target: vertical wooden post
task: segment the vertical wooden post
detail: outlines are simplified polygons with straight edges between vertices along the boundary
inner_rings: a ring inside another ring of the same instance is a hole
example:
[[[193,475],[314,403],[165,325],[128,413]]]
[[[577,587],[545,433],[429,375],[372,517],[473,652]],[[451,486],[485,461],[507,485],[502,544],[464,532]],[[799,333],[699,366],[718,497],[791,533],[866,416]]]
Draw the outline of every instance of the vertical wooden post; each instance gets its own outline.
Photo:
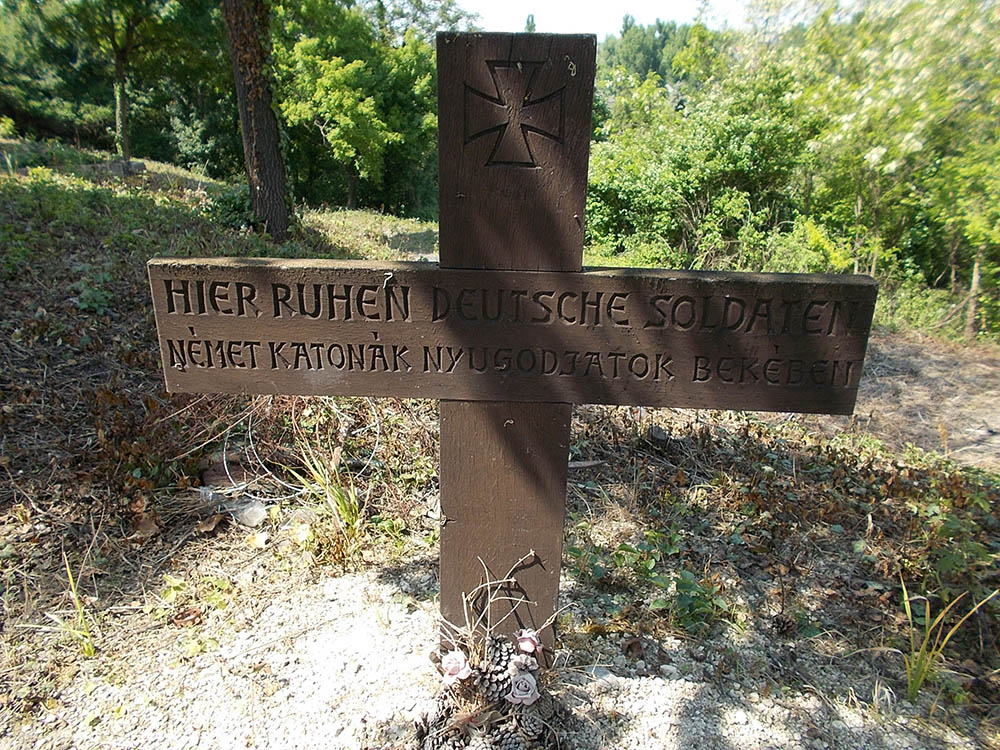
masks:
[[[439,34],[437,41],[438,65],[440,209],[440,261],[443,268],[579,271],[581,267],[596,48],[596,37],[586,35],[494,34]],[[503,578],[520,559],[530,555],[515,573],[520,590],[507,592],[534,602],[517,608],[500,632],[523,627],[540,627],[555,610],[558,589],[564,516],[571,404],[442,401],[440,407],[441,456],[440,483],[443,524],[441,535],[441,607],[443,616],[455,625],[464,625],[463,596],[484,582],[484,562],[492,579]],[[491,613],[493,622],[511,611],[500,601]]]

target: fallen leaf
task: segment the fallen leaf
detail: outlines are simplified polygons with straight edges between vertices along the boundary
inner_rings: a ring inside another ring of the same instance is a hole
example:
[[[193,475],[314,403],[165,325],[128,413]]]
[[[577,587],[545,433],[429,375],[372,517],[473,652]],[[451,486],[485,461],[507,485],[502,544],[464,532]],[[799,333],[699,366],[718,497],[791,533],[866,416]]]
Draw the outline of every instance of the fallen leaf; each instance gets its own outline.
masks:
[[[128,539],[135,541],[144,541],[159,533],[160,529],[157,523],[156,511],[140,512],[134,520],[133,533]]]
[[[203,620],[203,613],[199,607],[188,607],[175,614],[171,619],[172,624],[178,627],[188,627],[200,624]]]
[[[246,541],[249,546],[254,549],[263,549],[267,543],[268,537],[267,532],[259,531],[248,536]]]
[[[200,521],[196,525],[195,530],[197,533],[206,534],[212,532],[223,518],[223,515],[217,513],[209,517]]]

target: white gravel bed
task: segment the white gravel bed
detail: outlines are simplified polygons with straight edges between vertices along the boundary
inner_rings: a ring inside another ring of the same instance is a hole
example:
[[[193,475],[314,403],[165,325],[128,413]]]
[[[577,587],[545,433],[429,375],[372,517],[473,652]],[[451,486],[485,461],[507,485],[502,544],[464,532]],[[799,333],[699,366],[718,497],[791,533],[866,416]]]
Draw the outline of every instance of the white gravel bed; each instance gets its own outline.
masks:
[[[162,640],[152,648],[137,648],[127,663],[111,670],[99,660],[86,661],[70,687],[59,693],[37,720],[18,726],[0,745],[21,750],[132,748],[252,748],[263,750],[306,748],[411,748],[413,719],[432,702],[440,679],[427,655],[436,643],[436,582],[432,573],[418,573],[405,580],[388,580],[374,571],[302,584],[269,603],[251,625],[238,632],[219,635],[218,647],[187,659],[180,643],[192,630],[164,627]],[[592,636],[584,650],[557,654],[555,691],[577,719],[562,746],[584,750],[611,748],[734,750],[738,748],[974,748],[976,743],[918,717],[918,708],[896,705],[880,710],[850,697],[836,674],[801,661],[798,669],[814,675],[817,690],[785,689],[763,696],[753,684],[740,684],[738,671],[719,676],[715,654],[734,645],[716,640],[701,644],[671,640],[644,646],[669,656],[666,664],[623,656],[620,635]],[[740,647],[750,659],[767,644],[751,637]]]

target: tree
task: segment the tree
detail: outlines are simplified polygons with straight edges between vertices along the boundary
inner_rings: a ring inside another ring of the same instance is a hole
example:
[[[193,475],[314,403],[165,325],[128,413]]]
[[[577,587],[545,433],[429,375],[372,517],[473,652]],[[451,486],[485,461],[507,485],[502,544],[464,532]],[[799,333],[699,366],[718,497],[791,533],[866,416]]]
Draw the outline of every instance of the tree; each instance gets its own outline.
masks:
[[[468,12],[461,8],[457,0],[375,0],[367,0],[362,8],[369,16],[375,18],[380,28],[385,28],[396,41],[402,40],[407,31],[413,31],[425,41],[432,42],[437,31],[448,31],[471,30],[478,19],[478,14]]]
[[[977,314],[983,287],[984,265],[994,272],[1000,261],[1000,168],[1000,139],[990,142],[976,144],[960,155],[943,159],[937,167],[936,173],[931,181],[932,211],[943,224],[961,235],[968,245],[971,267],[964,330],[966,338],[974,338],[978,329]]]
[[[614,129],[608,142],[593,145],[588,193],[587,230],[591,241],[617,250],[639,251],[643,258],[682,266],[760,268],[766,261],[768,235],[793,225],[799,207],[793,184],[815,124],[799,111],[790,71],[767,65],[759,69],[743,70],[724,82],[711,85],[680,113],[653,75],[623,91],[615,101],[607,125]]]
[[[327,193],[320,198],[312,185],[303,185],[313,200],[344,200],[351,209],[362,203],[400,212],[433,215],[435,203],[435,82],[433,49],[418,28],[411,28],[398,38],[388,25],[384,7],[371,18],[359,8],[334,0],[316,0],[312,3],[282,2],[275,6],[274,36],[279,105],[282,116],[295,133],[295,157],[293,162],[298,184],[315,181],[311,163],[301,163],[304,149],[316,155],[309,161],[326,160]],[[330,171],[342,177],[339,185],[331,184]]]
[[[90,44],[78,44],[54,32],[58,19],[68,11],[62,2],[26,0],[0,2],[0,111],[14,120],[21,132],[102,142],[106,127],[114,113],[107,96],[110,80],[105,74],[107,63]]]
[[[381,108],[382,91],[379,86],[379,63],[374,29],[362,12],[334,0],[321,0],[308,9],[295,2],[281,2],[276,7],[275,43],[280,110],[289,126],[303,125],[319,131],[335,161],[346,169],[349,185],[347,207],[356,208],[358,179],[366,178],[381,182],[384,152],[387,144],[400,137],[386,125]]]
[[[76,0],[68,5],[65,13],[47,17],[49,29],[72,44],[90,45],[113,65],[115,128],[115,145],[120,158],[127,163],[131,157],[129,133],[129,101],[128,80],[135,55],[161,43],[170,33],[164,28],[178,8],[168,0]]]
[[[272,75],[269,63],[271,47],[269,27],[270,13],[266,0],[221,0],[234,75],[244,152],[244,159],[253,211],[263,221],[264,229],[277,241],[285,239],[290,220],[286,194],[286,176],[281,150],[277,117],[272,107]]]
[[[599,48],[599,67],[602,73],[610,74],[618,67],[642,80],[652,73],[656,73],[663,82],[672,83],[675,79],[672,70],[673,57],[684,47],[690,27],[658,20],[653,24],[646,26],[636,24],[632,16],[626,15],[623,20],[622,29],[619,37],[609,36]]]

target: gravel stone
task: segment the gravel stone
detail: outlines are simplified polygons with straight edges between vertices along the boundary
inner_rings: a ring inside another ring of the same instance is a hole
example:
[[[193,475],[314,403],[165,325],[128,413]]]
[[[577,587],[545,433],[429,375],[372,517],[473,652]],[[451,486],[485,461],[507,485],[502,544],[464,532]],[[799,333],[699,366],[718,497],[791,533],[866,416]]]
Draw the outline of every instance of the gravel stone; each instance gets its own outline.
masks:
[[[117,659],[128,671],[96,659],[51,698],[57,708],[7,733],[2,747],[18,750],[38,748],[185,750],[189,748],[288,750],[323,748],[350,750],[415,750],[413,721],[435,703],[441,677],[427,655],[439,636],[434,576],[417,577],[421,596],[401,596],[401,581],[373,571],[304,583],[261,606],[242,629],[214,634],[220,645],[187,659],[182,648],[190,630],[165,626],[159,639]],[[974,740],[924,720],[926,706],[876,711],[847,697],[860,693],[855,678],[804,647],[797,649],[796,670],[822,680],[823,699],[773,672],[757,674],[746,665],[767,665],[765,657],[781,647],[760,634],[748,633],[738,647],[723,633],[692,647],[689,641],[665,639],[643,653],[648,672],[637,676],[621,653],[621,639],[575,635],[573,651],[558,651],[547,686],[573,713],[561,747],[577,750],[621,749],[658,750],[693,747],[702,750],[817,748],[891,750],[910,748],[975,748]],[[601,617],[583,588],[564,587],[580,597],[569,597],[570,610],[593,620]],[[720,684],[715,669],[724,656],[739,666],[740,680]]]

